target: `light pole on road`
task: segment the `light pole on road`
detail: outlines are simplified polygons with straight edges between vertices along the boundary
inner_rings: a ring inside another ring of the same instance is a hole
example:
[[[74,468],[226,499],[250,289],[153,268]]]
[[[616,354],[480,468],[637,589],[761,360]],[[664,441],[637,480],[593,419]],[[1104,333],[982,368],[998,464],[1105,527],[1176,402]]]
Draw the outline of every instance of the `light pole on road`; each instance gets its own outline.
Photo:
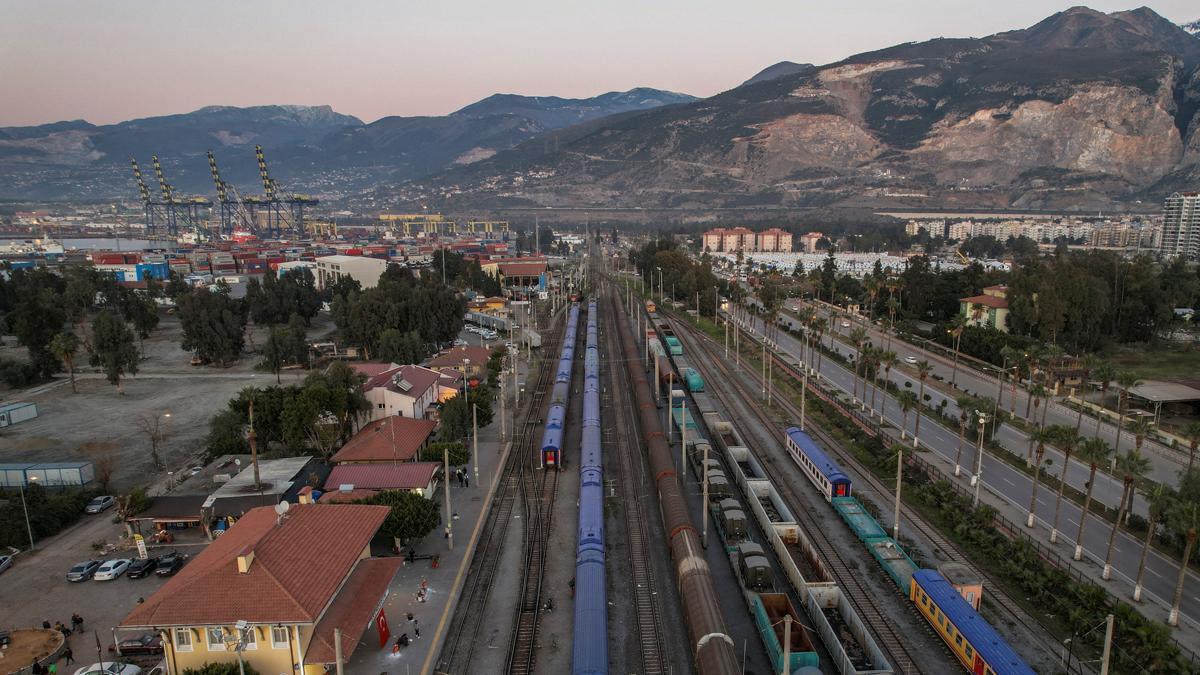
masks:
[[[973,506],[977,507],[979,502],[981,481],[983,445],[984,441],[984,433],[989,416],[985,413],[977,410],[979,429],[975,471],[972,479],[972,483],[975,489],[974,493]]]
[[[31,551],[35,549],[35,543],[28,512],[24,489],[24,480],[19,481],[20,493],[24,515],[25,522],[29,539]],[[28,479],[32,484],[36,484],[37,476],[29,476]]]

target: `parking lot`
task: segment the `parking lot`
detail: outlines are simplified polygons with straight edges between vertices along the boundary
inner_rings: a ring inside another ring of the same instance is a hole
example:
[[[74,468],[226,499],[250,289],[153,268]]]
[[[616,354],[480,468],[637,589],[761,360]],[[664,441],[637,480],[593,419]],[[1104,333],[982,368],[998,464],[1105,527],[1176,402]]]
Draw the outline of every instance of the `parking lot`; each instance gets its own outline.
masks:
[[[113,644],[113,629],[136,604],[139,598],[150,597],[167,579],[153,575],[140,579],[130,579],[124,576],[111,581],[87,581],[75,583],[66,581],[66,573],[75,564],[89,559],[134,558],[137,550],[111,550],[123,533],[123,527],[113,522],[113,509],[86,517],[82,522],[59,535],[39,542],[37,550],[18,555],[10,569],[0,575],[0,630],[41,626],[42,621],[70,623],[71,614],[79,613],[85,620],[86,637],[72,636],[71,643],[77,661],[84,665],[95,662],[95,639],[90,634],[96,631],[109,659],[108,647]],[[203,544],[179,543],[174,545],[150,547],[150,555],[161,555],[173,549],[193,556],[203,548]]]

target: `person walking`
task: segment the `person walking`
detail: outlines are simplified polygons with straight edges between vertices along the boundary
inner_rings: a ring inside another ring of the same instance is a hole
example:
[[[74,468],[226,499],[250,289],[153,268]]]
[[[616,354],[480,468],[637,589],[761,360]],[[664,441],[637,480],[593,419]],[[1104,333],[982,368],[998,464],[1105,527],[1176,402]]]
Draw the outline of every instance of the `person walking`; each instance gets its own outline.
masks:
[[[73,652],[69,644],[65,646],[62,656],[65,657],[65,665],[69,665],[74,662]]]
[[[84,620],[79,613],[73,613],[71,619],[72,629],[76,632],[81,632],[83,629]]]
[[[464,472],[463,475],[463,486],[469,488],[469,485],[470,479],[469,475]]]

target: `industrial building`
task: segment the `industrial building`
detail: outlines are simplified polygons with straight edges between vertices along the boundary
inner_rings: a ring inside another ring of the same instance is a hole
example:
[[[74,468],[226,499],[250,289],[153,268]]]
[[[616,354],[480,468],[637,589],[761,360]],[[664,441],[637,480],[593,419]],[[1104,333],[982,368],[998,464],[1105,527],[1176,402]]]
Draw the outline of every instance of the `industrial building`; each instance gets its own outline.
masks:
[[[336,254],[317,257],[315,260],[317,288],[323,289],[328,285],[334,283],[338,278],[349,277],[358,281],[362,288],[372,288],[376,286],[380,277],[384,272],[389,264],[387,260],[362,256]]]

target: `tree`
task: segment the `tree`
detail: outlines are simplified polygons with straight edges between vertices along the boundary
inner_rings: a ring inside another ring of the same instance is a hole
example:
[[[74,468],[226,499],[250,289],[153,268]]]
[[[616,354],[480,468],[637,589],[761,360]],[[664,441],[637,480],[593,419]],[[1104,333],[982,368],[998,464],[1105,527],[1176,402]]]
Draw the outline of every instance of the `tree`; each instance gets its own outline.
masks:
[[[177,302],[180,297],[186,293],[190,293],[192,289],[182,275],[176,272],[171,272],[168,280],[164,288],[164,294],[170,299]]]
[[[970,423],[972,417],[971,412],[975,407],[975,399],[968,395],[961,395],[956,398],[956,404],[959,410],[959,430],[956,454],[954,475],[959,476],[961,472],[961,459],[963,451],[964,441],[966,430]]]
[[[149,336],[151,332],[157,328],[159,321],[156,304],[152,299],[142,296],[135,292],[122,288],[125,292],[122,297],[121,312],[132,324],[139,341],[139,353],[144,352],[144,339]]]
[[[958,349],[962,342],[962,336],[963,332],[967,327],[967,317],[957,314],[950,321],[950,334],[954,336],[954,370],[950,377],[950,387],[958,386]]]
[[[90,361],[93,366],[101,367],[110,383],[116,385],[119,394],[124,394],[122,376],[126,374],[137,375],[139,355],[134,342],[134,335],[120,315],[113,310],[105,309],[99,313],[93,323],[92,353]]]
[[[849,337],[855,348],[854,388],[853,393],[855,397],[859,397],[858,390],[858,383],[861,367],[864,361],[863,356],[863,346],[867,339],[867,331],[862,327],[855,327],[850,333]],[[864,396],[860,398],[865,398],[865,380],[864,383]]]
[[[470,454],[465,444],[461,442],[442,442],[430,444],[420,450],[418,459],[423,462],[443,462],[443,453],[448,451],[449,465],[454,466],[465,466],[470,460]]]
[[[1063,425],[1049,426],[1063,453],[1063,465],[1059,480],[1059,486],[1056,499],[1054,519],[1050,537],[1051,543],[1056,543],[1058,534],[1058,528],[1061,504],[1063,499],[1066,477],[1072,455],[1076,447],[1082,440],[1076,429]]]
[[[157,469],[164,466],[159,449],[166,437],[166,431],[164,420],[169,418],[169,414],[147,413],[138,416],[134,421],[136,428],[146,436],[150,446],[150,453],[153,467]]]
[[[1133,594],[1134,601],[1140,602],[1142,593],[1142,583],[1151,542],[1157,530],[1159,524],[1165,522],[1166,516],[1176,498],[1174,491],[1164,484],[1157,484],[1147,493],[1148,503],[1147,531],[1145,537]]]
[[[80,343],[78,336],[71,332],[63,332],[56,335],[52,340],[49,347],[51,352],[60,360],[67,369],[73,393],[78,393],[74,372],[74,358],[79,349]]]
[[[442,403],[439,417],[441,425],[441,438],[447,441],[457,441],[466,437],[471,431],[473,420],[473,408],[477,408],[477,425],[483,428],[492,422],[493,414],[490,389],[482,384],[471,389],[469,396],[458,395]]]
[[[1200,422],[1193,422],[1186,427],[1184,433],[1189,442],[1189,456],[1187,465],[1184,471],[1185,475],[1190,473],[1193,469],[1197,447],[1200,446]]]
[[[1117,458],[1117,468],[1123,476],[1123,490],[1116,520],[1110,534],[1102,576],[1105,581],[1111,577],[1111,558],[1115,542],[1116,533],[1120,523],[1124,519],[1125,513],[1126,494],[1132,491],[1135,487],[1136,480],[1149,470],[1150,462],[1146,459],[1135,449]]]
[[[110,442],[87,441],[79,446],[79,453],[88,457],[93,463],[95,478],[102,491],[107,493],[116,467],[116,462],[114,454],[115,445]]]
[[[901,430],[902,434],[901,439],[906,438],[906,432],[908,415],[909,411],[918,405],[917,395],[910,391],[902,391],[896,396],[897,402],[900,406],[902,411],[902,423]]]
[[[423,496],[411,492],[396,490],[385,490],[354,503],[386,506],[391,509],[379,531],[392,538],[398,549],[413,540],[423,537],[435,528],[439,521],[439,507],[435,502]],[[448,489],[448,485],[443,485],[443,489]]]
[[[1197,530],[1200,526],[1200,472],[1192,471],[1185,474],[1181,481],[1178,497],[1171,506],[1167,516],[1173,530],[1185,533],[1185,546],[1171,608],[1168,619],[1168,625],[1177,626],[1184,585],[1190,562],[1197,538]]]
[[[1091,372],[1091,378],[1100,382],[1101,393],[1100,404],[1100,408],[1104,409],[1107,395],[1112,382],[1117,376],[1117,371],[1115,367],[1107,363],[1101,363]],[[1104,417],[1099,410],[1097,412],[1096,427],[1093,435],[1097,436],[1100,434],[1101,424]]]
[[[184,339],[181,346],[184,350],[193,351],[203,363],[217,362],[224,366],[239,358],[244,344],[244,335],[247,316],[244,303],[231,298],[226,294],[207,291],[195,291],[182,294],[177,301]]]
[[[268,336],[262,348],[262,359],[260,363],[260,367],[274,373],[276,377],[277,384],[281,382],[280,377],[280,370],[285,362],[284,349],[285,335],[288,330],[275,327],[270,327]]]
[[[1045,452],[1046,444],[1056,439],[1056,431],[1051,427],[1042,426],[1034,431],[1031,437],[1036,442],[1037,448],[1031,492],[1031,497],[1026,526],[1032,528],[1034,524],[1036,512],[1036,501],[1039,485],[1040,474]]]
[[[898,357],[895,351],[884,351],[880,357],[880,360],[884,368],[885,373],[884,382],[885,392],[881,399],[881,409],[880,414],[881,422],[885,417],[888,394],[887,393],[890,382],[890,373],[893,367],[898,364]]]
[[[259,675],[249,662],[236,661],[211,662],[207,662],[198,668],[187,668],[182,670],[182,675],[242,675],[244,670],[244,675]]]
[[[1078,453],[1081,459],[1088,462],[1090,470],[1083,510],[1080,517],[1077,534],[1075,539],[1076,545],[1073,557],[1077,561],[1082,559],[1084,530],[1091,503],[1097,469],[1100,463],[1108,460],[1112,453],[1111,447],[1102,439],[1093,437],[1085,440],[1079,445]]]
[[[1127,411],[1130,389],[1143,384],[1132,371],[1118,371],[1116,378],[1117,383],[1121,390],[1119,397],[1118,408],[1118,415],[1119,417],[1114,447],[1115,452],[1120,453],[1120,444],[1122,431],[1125,424],[1125,416]]]
[[[918,447],[918,438],[922,413],[921,406],[925,399],[924,389],[926,380],[934,368],[925,359],[916,364],[919,380],[919,387],[918,404],[916,407],[916,418],[914,432],[914,448]]]

